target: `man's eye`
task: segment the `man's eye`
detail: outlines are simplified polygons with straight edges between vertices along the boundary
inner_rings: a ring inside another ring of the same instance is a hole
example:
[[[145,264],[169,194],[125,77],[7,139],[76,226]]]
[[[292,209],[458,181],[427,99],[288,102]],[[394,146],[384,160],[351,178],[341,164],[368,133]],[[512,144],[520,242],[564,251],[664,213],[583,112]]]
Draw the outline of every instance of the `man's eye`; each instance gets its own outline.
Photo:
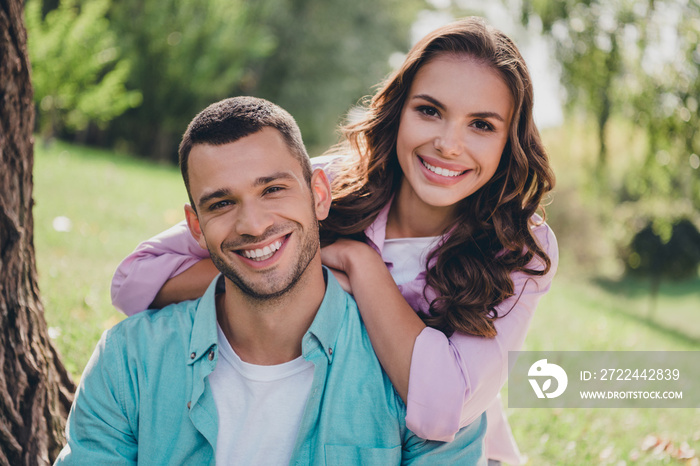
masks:
[[[264,194],[270,194],[279,192],[284,190],[286,188],[284,188],[280,186],[272,186],[265,189]]]
[[[210,205],[209,208],[210,211],[217,210],[232,204],[232,202],[228,200],[224,200],[216,202]]]

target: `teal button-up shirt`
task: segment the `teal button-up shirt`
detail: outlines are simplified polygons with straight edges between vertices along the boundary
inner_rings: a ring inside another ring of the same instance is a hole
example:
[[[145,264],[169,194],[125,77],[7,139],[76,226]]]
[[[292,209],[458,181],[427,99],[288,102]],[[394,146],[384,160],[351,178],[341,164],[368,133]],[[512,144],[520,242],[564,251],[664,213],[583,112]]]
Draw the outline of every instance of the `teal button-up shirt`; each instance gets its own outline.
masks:
[[[56,464],[108,464],[201,465],[214,463],[218,428],[217,408],[207,379],[216,366],[218,357],[215,294],[222,288],[223,278],[219,275],[200,299],[140,313],[121,322],[103,335],[84,372],[68,420],[66,445]],[[354,301],[339,285],[331,273],[326,273],[327,289],[320,308],[302,343],[303,357],[314,364],[314,378],[290,463],[296,465],[333,465],[450,464],[471,465],[484,464],[483,441],[486,426],[485,415],[459,432],[455,440],[449,443],[427,441],[417,437],[405,426],[405,406],[378,362]]]

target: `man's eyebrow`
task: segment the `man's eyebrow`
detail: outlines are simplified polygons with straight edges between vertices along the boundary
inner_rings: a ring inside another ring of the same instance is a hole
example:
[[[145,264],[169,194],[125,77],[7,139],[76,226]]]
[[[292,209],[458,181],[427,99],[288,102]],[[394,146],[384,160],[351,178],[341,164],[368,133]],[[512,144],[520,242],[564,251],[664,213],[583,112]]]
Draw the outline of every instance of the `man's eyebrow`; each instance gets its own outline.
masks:
[[[254,187],[262,186],[281,180],[293,181],[297,179],[290,172],[277,172],[270,175],[257,178],[253,183]],[[232,192],[226,188],[222,188],[203,195],[198,201],[198,205],[202,206],[212,200],[231,196]]]
[[[214,199],[217,199],[229,196],[231,193],[230,189],[223,188],[214,191],[210,193],[204,195],[198,200],[198,205],[201,206],[205,204]]]
[[[492,118],[500,121],[505,123],[505,119],[497,112],[483,111],[485,112],[477,112],[469,114],[469,117],[474,118],[478,118],[485,119]],[[431,103],[439,109],[444,110],[444,106],[441,102],[427,94],[419,94],[412,97],[412,99],[422,99],[427,101]]]
[[[291,181],[296,180],[296,177],[291,174],[292,173],[280,171],[267,176],[260,177],[256,179],[253,185],[257,187],[278,181],[282,180]]]

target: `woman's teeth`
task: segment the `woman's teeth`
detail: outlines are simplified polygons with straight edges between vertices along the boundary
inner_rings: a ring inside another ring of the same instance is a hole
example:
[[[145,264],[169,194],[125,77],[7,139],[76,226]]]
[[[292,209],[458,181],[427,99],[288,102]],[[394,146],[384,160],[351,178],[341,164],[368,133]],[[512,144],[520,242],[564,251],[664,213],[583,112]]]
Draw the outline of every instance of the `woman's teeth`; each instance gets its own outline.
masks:
[[[278,250],[279,250],[283,242],[282,240],[279,240],[261,249],[248,250],[244,250],[240,253],[247,258],[256,261],[262,261],[270,258]]]
[[[454,171],[450,170],[439,167],[434,166],[429,164],[422,159],[420,159],[423,165],[429,170],[439,175],[449,177],[455,177],[461,175],[467,171],[460,171],[462,172]]]

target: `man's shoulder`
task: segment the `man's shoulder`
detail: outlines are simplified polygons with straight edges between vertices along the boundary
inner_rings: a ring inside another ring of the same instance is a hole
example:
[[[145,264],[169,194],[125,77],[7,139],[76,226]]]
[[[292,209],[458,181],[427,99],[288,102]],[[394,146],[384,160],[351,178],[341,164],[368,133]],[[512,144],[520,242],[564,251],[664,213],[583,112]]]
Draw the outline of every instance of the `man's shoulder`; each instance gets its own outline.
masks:
[[[105,340],[123,346],[130,351],[137,351],[143,349],[150,352],[157,351],[161,346],[172,342],[180,337],[189,341],[193,327],[195,315],[200,299],[173,304],[160,309],[150,309],[128,317],[117,324],[105,333]]]
[[[403,423],[403,418],[405,414],[405,406],[386,373],[383,369],[376,355],[356,302],[352,295],[343,292],[346,296],[346,312],[342,324],[338,342],[340,354],[336,353],[342,363],[334,365],[338,368],[342,367],[343,376],[353,373],[352,380],[363,380],[367,382],[371,382],[373,386],[383,392],[383,397],[390,411]]]

